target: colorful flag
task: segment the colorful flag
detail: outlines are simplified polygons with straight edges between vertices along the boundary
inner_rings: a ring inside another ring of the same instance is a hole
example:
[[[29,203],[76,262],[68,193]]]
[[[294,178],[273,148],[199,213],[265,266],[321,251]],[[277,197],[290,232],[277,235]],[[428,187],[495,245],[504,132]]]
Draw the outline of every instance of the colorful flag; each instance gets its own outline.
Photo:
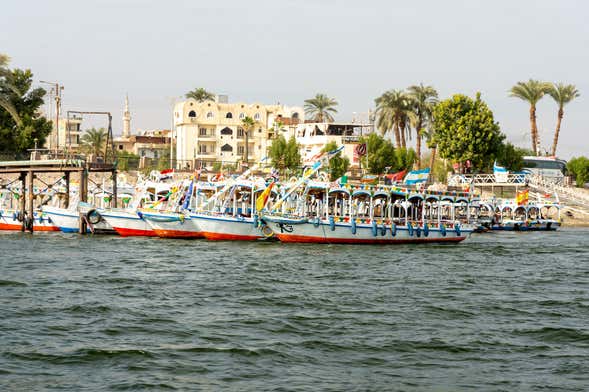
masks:
[[[275,182],[271,182],[266,188],[258,197],[256,200],[256,209],[258,212],[262,210],[265,207],[269,197],[272,188]]]
[[[498,163],[495,160],[493,170],[495,178],[495,181],[499,183],[506,183],[508,180],[509,171],[505,168],[496,164]]]
[[[425,168],[427,169],[423,169],[409,172],[405,177],[404,182],[405,184],[410,185],[416,184],[419,183],[426,182],[429,176],[430,170],[430,168]]]
[[[518,205],[523,205],[528,203],[529,197],[529,190],[525,190],[517,192],[516,199],[516,201]]]
[[[356,145],[354,152],[360,157],[365,156],[367,153],[367,144],[365,143],[360,144]]]
[[[403,171],[391,174],[387,174],[386,177],[392,182],[390,183],[402,182],[403,179],[407,173],[406,169],[405,171],[404,169]]]

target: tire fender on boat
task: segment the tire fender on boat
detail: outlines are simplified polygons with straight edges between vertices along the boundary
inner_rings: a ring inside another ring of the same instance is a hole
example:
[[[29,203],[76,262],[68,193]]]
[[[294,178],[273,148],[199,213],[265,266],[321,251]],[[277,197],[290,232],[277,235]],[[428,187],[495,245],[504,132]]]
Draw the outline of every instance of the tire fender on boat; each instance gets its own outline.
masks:
[[[408,233],[411,238],[413,235],[413,230],[414,232],[412,224],[409,221],[407,224]]]
[[[253,225],[254,227],[258,227],[258,223],[259,223],[258,219],[258,215],[254,215],[253,220]]]
[[[91,210],[87,212],[86,217],[89,223],[93,225],[94,225],[100,222],[102,218],[99,212],[95,209],[91,209]]]
[[[378,233],[376,232],[378,231],[377,227],[376,220],[372,220],[372,232],[373,236],[377,236]]]
[[[421,237],[421,234],[422,230],[418,223],[415,230],[416,234],[417,237]]]
[[[393,221],[391,224],[391,233],[392,237],[395,237],[397,232],[397,228],[395,223]]]
[[[320,219],[321,218],[317,217],[313,220],[313,223],[314,227],[319,227],[320,223]]]
[[[387,229],[386,225],[383,220],[383,222],[381,228],[381,236],[385,236],[387,231]]]
[[[352,234],[356,234],[357,229],[356,222],[356,218],[352,218],[351,221],[351,230]]]
[[[429,233],[429,227],[427,223],[428,222],[424,222],[423,228],[423,232],[425,237],[428,237]]]
[[[445,237],[447,234],[446,228],[444,224],[442,223],[440,223],[440,231],[443,237]]]
[[[456,223],[455,226],[455,231],[457,236],[460,236],[461,234],[461,230],[460,223]]]

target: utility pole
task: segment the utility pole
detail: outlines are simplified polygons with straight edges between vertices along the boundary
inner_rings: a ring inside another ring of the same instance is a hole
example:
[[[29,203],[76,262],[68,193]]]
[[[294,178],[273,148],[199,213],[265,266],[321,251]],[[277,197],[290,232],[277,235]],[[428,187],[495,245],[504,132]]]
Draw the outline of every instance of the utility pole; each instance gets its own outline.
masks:
[[[61,101],[61,91],[65,88],[56,82],[39,81],[45,84],[52,85],[55,92],[54,98],[56,103],[55,122],[55,134],[53,138],[50,138],[50,149],[55,149],[56,151],[59,146],[59,121]],[[66,127],[70,126],[66,123]]]

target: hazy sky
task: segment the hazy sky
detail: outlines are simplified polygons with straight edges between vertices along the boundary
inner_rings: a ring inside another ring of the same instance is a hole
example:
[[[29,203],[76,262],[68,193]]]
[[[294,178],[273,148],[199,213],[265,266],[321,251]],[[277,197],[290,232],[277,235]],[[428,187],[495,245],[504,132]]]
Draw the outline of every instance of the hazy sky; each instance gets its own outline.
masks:
[[[129,93],[134,129],[170,128],[171,101],[194,87],[204,87],[213,92],[228,94],[231,101],[238,101],[302,105],[303,100],[321,92],[338,99],[338,120],[350,120],[355,112],[365,112],[374,105],[374,98],[390,88],[402,88],[421,82],[435,86],[443,99],[454,93],[473,94],[480,91],[509,139],[517,145],[529,147],[529,121],[527,104],[508,95],[509,88],[518,81],[535,78],[576,84],[582,95],[566,107],[558,153],[565,158],[582,154],[589,155],[589,128],[587,122],[589,86],[589,2],[560,0],[428,1],[319,0],[153,1],[113,0],[95,1],[65,0],[37,1],[5,0],[0,7],[0,51],[12,56],[12,67],[32,68],[36,80],[58,81],[64,85],[63,110],[101,110],[114,112],[114,133],[120,133],[124,94]],[[538,106],[541,146],[548,148],[552,140],[557,108],[551,97],[545,97]],[[97,119],[86,123],[101,125]]]

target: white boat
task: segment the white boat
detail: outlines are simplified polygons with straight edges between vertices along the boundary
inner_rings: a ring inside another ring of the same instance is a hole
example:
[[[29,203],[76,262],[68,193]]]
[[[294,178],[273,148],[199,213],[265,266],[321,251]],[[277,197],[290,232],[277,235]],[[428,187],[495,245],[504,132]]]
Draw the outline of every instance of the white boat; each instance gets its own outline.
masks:
[[[63,208],[51,206],[44,206],[42,209],[56,226],[64,233],[70,233],[79,232],[80,226],[79,222],[80,218],[85,219],[87,226],[87,232],[98,234],[116,234],[116,232],[103,218],[99,210],[86,203],[80,202],[73,208]]]
[[[190,239],[203,238],[203,235],[196,223],[190,216],[180,212],[171,212],[152,210],[142,209],[139,212],[143,220],[147,222],[156,235],[162,238],[181,238]]]

